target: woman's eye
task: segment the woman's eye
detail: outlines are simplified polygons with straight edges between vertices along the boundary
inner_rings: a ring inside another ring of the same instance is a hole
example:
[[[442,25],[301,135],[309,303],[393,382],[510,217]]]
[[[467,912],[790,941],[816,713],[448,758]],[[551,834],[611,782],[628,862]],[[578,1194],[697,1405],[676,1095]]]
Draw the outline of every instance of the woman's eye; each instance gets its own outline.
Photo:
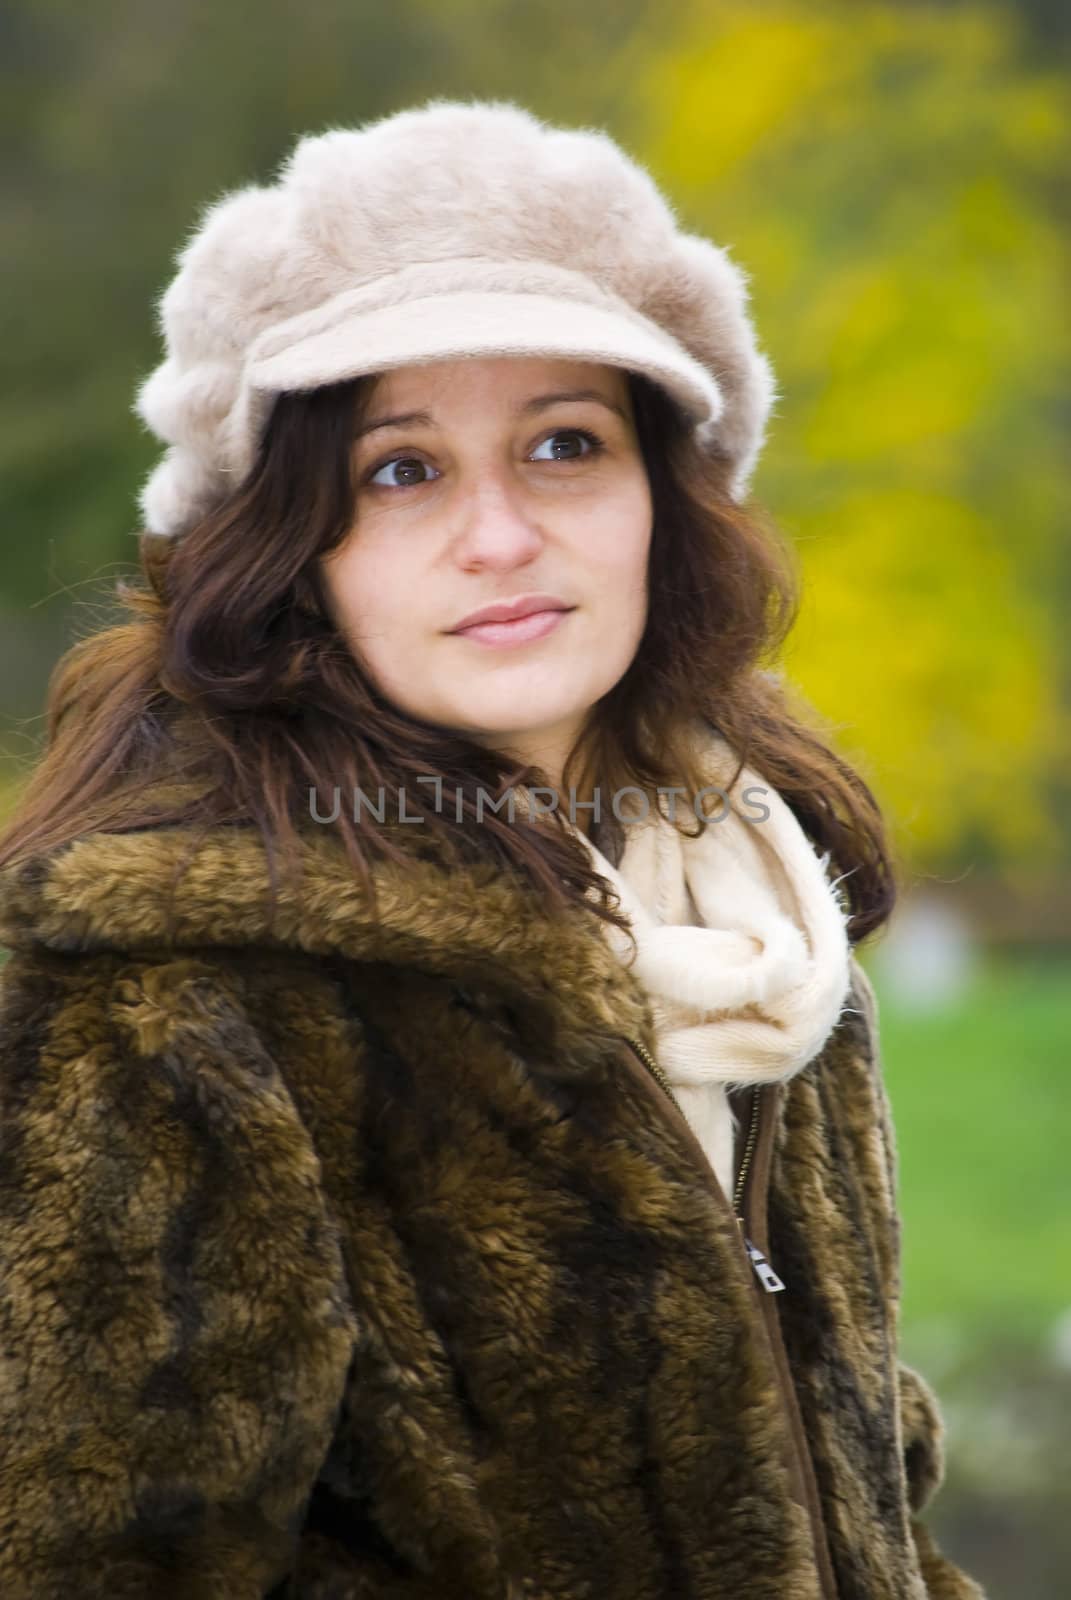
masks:
[[[586,428],[558,429],[539,445],[533,459],[557,461],[574,461],[599,454],[604,448],[603,440]],[[416,457],[398,456],[384,462],[369,475],[367,482],[378,487],[398,490],[419,486],[428,479],[417,474],[429,472],[428,464]],[[559,443],[561,441],[583,441],[588,446],[586,450],[569,449],[563,454]],[[381,475],[398,469],[400,475],[392,481],[383,479]],[[550,445],[554,452],[549,456],[539,456],[538,451]]]
[[[415,468],[426,470],[426,464],[417,458],[409,457],[396,457],[383,463],[371,476],[368,481],[376,484],[381,474],[395,468],[404,468],[406,474],[403,478],[392,483],[388,482],[378,486],[393,488],[404,488],[416,485],[423,480],[409,476]]]
[[[556,441],[563,439],[582,439],[590,446],[586,452],[567,455],[556,454],[542,459],[562,460],[581,459],[583,455],[595,455],[603,448],[602,440],[585,428],[558,429],[537,448],[542,449],[544,445],[556,446]]]

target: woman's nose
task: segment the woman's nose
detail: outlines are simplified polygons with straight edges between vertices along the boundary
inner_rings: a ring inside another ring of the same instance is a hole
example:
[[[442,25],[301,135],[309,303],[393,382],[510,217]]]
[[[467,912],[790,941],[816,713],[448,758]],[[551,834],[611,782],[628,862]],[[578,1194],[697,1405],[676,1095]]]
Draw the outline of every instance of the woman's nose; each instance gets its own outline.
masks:
[[[519,492],[515,492],[499,478],[491,476],[479,484],[463,514],[463,525],[456,543],[457,558],[463,564],[507,568],[531,558],[542,547],[544,536]]]

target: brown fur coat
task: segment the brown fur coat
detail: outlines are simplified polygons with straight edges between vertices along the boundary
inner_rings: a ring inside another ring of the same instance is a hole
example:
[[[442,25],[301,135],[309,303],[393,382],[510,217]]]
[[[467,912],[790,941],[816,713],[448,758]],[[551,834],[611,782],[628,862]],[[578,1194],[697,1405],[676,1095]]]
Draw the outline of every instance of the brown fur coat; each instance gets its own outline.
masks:
[[[873,993],[856,962],[850,1006],[821,1055],[790,1083],[765,1087],[744,1207],[747,1230],[787,1285],[769,1295],[749,1266],[739,1225],[685,1122],[627,1040],[655,1048],[647,1000],[584,911],[555,918],[494,864],[446,871],[419,849],[404,869],[380,867],[381,921],[327,830],[308,839],[301,892],[281,887],[273,924],[266,856],[255,831],[221,827],[199,846],[168,910],[169,877],[190,836],[177,829],[94,835],[0,874],[0,942],[12,952],[0,973],[0,1593],[8,1600],[158,1600],[967,1600],[982,1591],[939,1553],[919,1518],[942,1480],[942,1422],[929,1387],[897,1359],[898,1243],[895,1145],[880,1071]]]

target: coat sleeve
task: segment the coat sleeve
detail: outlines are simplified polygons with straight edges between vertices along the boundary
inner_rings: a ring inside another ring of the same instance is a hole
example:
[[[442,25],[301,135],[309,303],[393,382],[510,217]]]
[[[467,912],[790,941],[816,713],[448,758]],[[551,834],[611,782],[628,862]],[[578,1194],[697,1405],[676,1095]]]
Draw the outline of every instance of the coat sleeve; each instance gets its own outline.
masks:
[[[922,1514],[928,1511],[943,1482],[945,1467],[945,1426],[936,1396],[923,1376],[900,1359],[897,1364],[898,1408],[910,1527],[928,1596],[933,1600],[986,1600],[982,1588],[942,1553]],[[853,984],[865,1014],[880,1099],[883,1137],[888,1167],[888,1188],[895,1200],[899,1190],[897,1147],[892,1113],[881,1064],[878,1004],[872,983],[856,957],[852,958]],[[899,1255],[897,1249],[897,1280],[892,1289],[899,1313]]]
[[[124,962],[118,957],[19,951],[0,970],[0,1593],[8,1600],[122,1600],[258,1600],[285,1576],[294,1558],[303,1513],[331,1437],[355,1336],[336,1227],[325,1207],[317,1157],[283,1081],[236,996],[202,961]]]

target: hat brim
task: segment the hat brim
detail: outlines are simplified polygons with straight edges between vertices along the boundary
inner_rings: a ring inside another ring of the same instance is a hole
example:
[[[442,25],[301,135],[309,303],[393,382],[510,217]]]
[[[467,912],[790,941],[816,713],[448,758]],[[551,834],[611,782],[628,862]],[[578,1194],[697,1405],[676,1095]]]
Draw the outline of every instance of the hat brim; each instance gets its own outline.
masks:
[[[258,358],[253,354],[244,374],[249,387],[264,396],[315,387],[404,366],[480,356],[564,358],[610,365],[640,372],[663,386],[694,424],[717,422],[724,409],[725,400],[714,376],[656,324],[635,314],[559,296],[527,292],[479,291],[416,297],[370,311],[352,311],[339,321]]]

